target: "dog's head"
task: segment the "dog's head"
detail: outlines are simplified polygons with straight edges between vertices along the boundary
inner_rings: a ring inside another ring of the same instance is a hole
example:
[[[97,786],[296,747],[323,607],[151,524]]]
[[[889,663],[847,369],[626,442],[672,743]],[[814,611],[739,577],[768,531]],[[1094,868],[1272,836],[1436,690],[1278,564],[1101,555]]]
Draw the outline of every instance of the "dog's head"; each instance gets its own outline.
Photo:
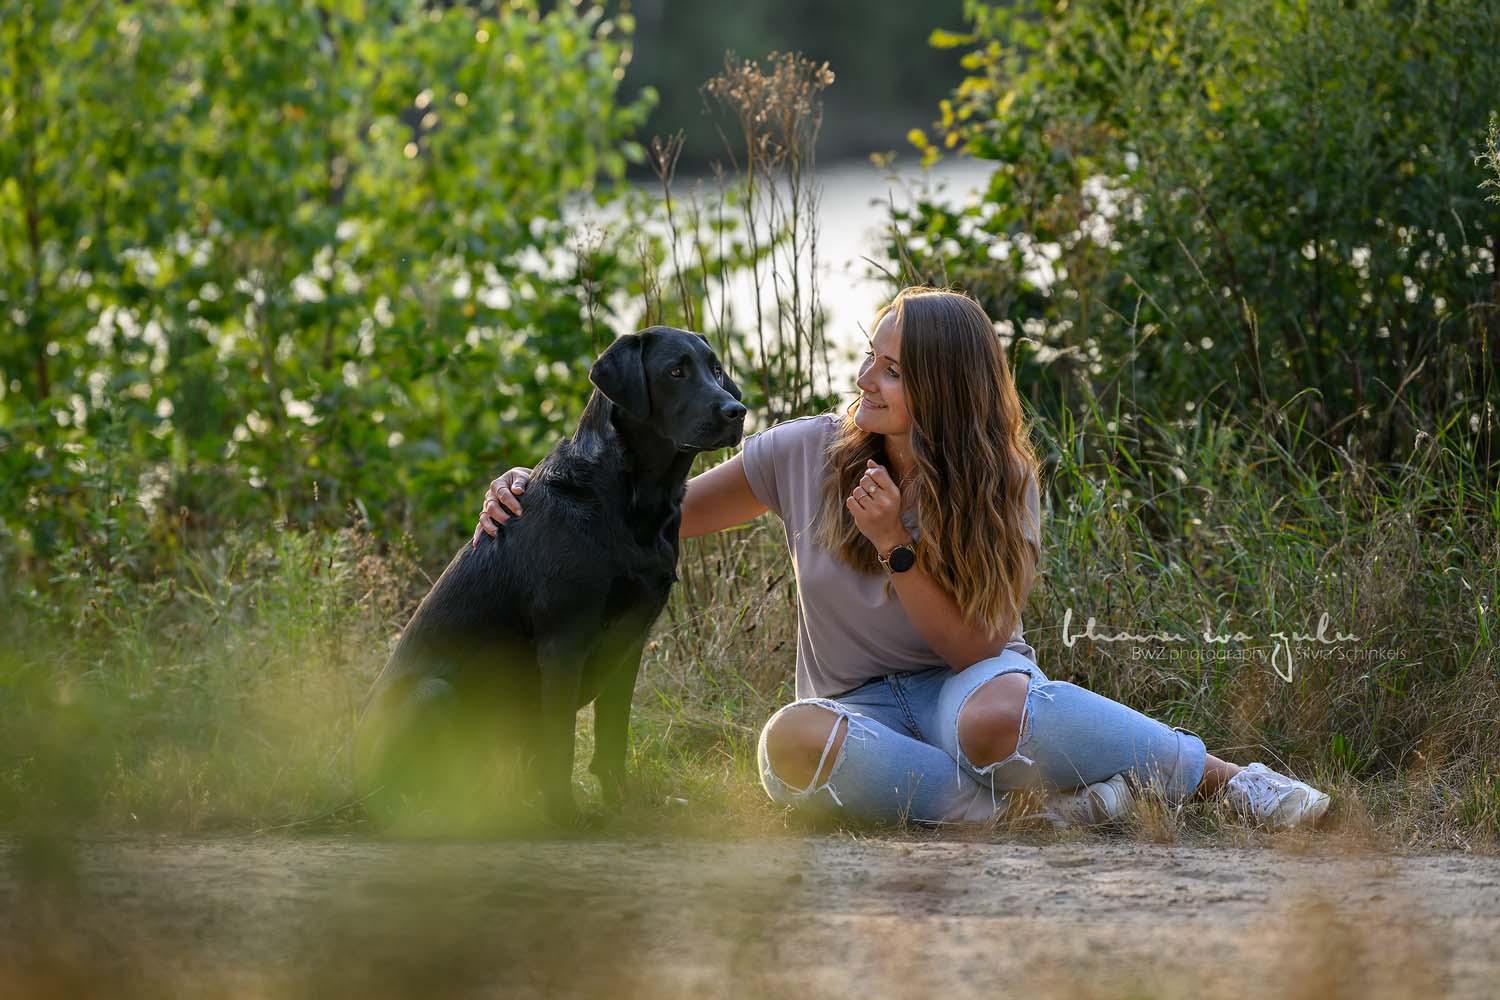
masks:
[[[671,440],[679,451],[700,451],[732,446],[740,442],[746,411],[739,388],[723,370],[707,339],[699,334],[664,326],[656,326],[617,338],[592,366],[589,380],[631,420],[648,423],[658,434]]]

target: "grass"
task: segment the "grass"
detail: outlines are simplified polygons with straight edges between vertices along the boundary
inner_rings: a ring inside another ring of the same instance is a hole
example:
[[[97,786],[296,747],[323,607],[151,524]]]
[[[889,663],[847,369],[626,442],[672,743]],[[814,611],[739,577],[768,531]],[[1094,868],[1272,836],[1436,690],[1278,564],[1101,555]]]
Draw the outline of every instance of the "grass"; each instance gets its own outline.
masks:
[[[1263,760],[1335,791],[1332,825],[1380,842],[1490,850],[1500,838],[1500,656],[1491,624],[1500,583],[1500,494],[1461,429],[1470,414],[1411,421],[1425,427],[1403,462],[1381,466],[1306,431],[1306,396],[1269,408],[1260,424],[1206,412],[1155,415],[1100,406],[1086,380],[1078,414],[1038,422],[1047,493],[1042,566],[1022,619],[1042,669],[1201,735],[1211,751],[1234,761]],[[0,657],[0,827],[259,831],[362,827],[350,780],[347,747],[360,702],[405,621],[452,550],[417,553],[409,539],[376,538],[361,527],[294,529],[268,522],[229,530],[202,527],[184,512],[105,520],[90,542],[28,576],[0,573],[0,611],[10,626]],[[707,87],[736,134],[717,203],[673,202],[676,143],[655,144],[671,256],[659,286],[646,289],[646,318],[704,328],[762,396],[758,412],[789,416],[822,406],[833,392],[817,282],[815,144],[828,68],[788,55],[762,66],[731,60]],[[770,519],[684,545],[679,583],[649,645],[635,701],[630,758],[636,791],[615,831],[696,835],[773,834],[788,827],[760,790],[754,752],[760,725],[792,696],[797,594],[778,525]],[[1220,816],[1144,815],[1135,833],[1148,840],[1224,833]],[[1094,617],[1101,633],[1173,633],[1183,642],[1069,640],[1062,627],[1070,612],[1073,637]],[[735,265],[752,272],[754,318],[730,316],[726,292]],[[579,783],[588,786],[589,727],[580,725]],[[1330,642],[1309,640],[1326,612]]]
[[[1024,614],[1026,633],[1049,677],[1071,680],[1201,735],[1211,750],[1236,761],[1265,760],[1335,790],[1334,827],[1391,844],[1491,850],[1500,832],[1500,755],[1489,738],[1500,715],[1500,658],[1489,626],[1500,564],[1500,502],[1479,487],[1472,461],[1435,437],[1420,442],[1402,467],[1369,467],[1285,427],[1254,428],[1201,415],[1186,421],[1105,421],[1041,427],[1050,483],[1043,570]],[[0,822],[16,830],[52,827],[186,831],[363,828],[348,776],[347,747],[360,700],[444,553],[423,559],[359,530],[297,530],[265,526],[186,545],[159,574],[125,543],[74,552],[43,580],[21,581],[7,597],[12,625],[0,662],[0,710],[8,736],[0,747]],[[744,836],[788,829],[758,786],[754,746],[763,721],[792,695],[796,595],[778,524],[769,519],[685,546],[680,583],[652,638],[637,692],[630,753],[636,793],[614,831]],[[1075,637],[1091,615],[1102,632],[1181,632],[1187,643],[1063,641],[1061,624],[1069,608]],[[1290,683],[1271,664],[1272,634],[1314,633],[1323,611],[1340,643],[1297,642]],[[1171,839],[1186,821],[1213,836],[1217,820],[1153,815],[1141,824],[1145,839]],[[589,726],[580,724],[579,783],[587,784]],[[1203,629],[1246,638],[1215,646],[1202,640]],[[1143,659],[1146,648],[1180,652],[1176,659]]]

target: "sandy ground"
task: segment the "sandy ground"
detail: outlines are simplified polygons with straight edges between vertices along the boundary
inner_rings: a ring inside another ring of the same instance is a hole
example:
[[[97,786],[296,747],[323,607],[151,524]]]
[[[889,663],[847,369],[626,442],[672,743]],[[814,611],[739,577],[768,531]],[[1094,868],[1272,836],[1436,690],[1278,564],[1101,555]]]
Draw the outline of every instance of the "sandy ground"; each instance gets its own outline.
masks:
[[[1098,996],[1492,997],[1500,993],[1500,857],[1363,853],[1304,839],[1245,846],[1157,844],[1097,835],[1050,841],[881,838],[838,835],[743,842],[578,841],[469,844],[383,843],[346,838],[130,839],[81,842],[67,855],[0,841],[0,995],[471,996]]]

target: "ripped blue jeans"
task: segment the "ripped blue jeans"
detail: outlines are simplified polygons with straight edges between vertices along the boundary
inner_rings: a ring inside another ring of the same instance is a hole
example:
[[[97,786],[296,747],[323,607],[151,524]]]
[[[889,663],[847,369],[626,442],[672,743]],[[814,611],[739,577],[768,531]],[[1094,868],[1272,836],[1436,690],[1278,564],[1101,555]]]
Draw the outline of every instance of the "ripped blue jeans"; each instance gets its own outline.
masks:
[[[1201,739],[1071,683],[1048,680],[1035,663],[1020,653],[1008,650],[957,673],[946,667],[882,676],[833,699],[803,699],[776,712],[761,733],[758,758],[762,784],[775,802],[815,813],[872,823],[944,823],[984,821],[1007,806],[1007,793],[1024,788],[1073,789],[1127,772],[1143,787],[1154,787],[1174,806],[1192,795],[1204,775],[1206,751]],[[1027,672],[1029,680],[1017,750],[1006,759],[980,767],[969,761],[958,741],[958,717],[967,701],[983,684],[1002,674]],[[847,719],[845,738],[835,753],[836,736],[846,727],[834,724],[814,775],[822,775],[830,752],[836,755],[825,782],[799,791],[773,773],[767,749],[767,734],[782,712],[803,704],[816,704]]]

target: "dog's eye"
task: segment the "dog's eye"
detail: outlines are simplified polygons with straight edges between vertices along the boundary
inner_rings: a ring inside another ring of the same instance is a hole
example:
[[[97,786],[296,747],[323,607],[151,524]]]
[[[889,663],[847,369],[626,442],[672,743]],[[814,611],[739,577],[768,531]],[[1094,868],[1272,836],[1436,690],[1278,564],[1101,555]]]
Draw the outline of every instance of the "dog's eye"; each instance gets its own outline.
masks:
[[[716,378],[723,378],[723,371],[721,366],[715,364],[714,369],[714,374]]]
[[[669,371],[670,377],[681,378],[684,376],[684,369],[681,365],[672,367]]]

